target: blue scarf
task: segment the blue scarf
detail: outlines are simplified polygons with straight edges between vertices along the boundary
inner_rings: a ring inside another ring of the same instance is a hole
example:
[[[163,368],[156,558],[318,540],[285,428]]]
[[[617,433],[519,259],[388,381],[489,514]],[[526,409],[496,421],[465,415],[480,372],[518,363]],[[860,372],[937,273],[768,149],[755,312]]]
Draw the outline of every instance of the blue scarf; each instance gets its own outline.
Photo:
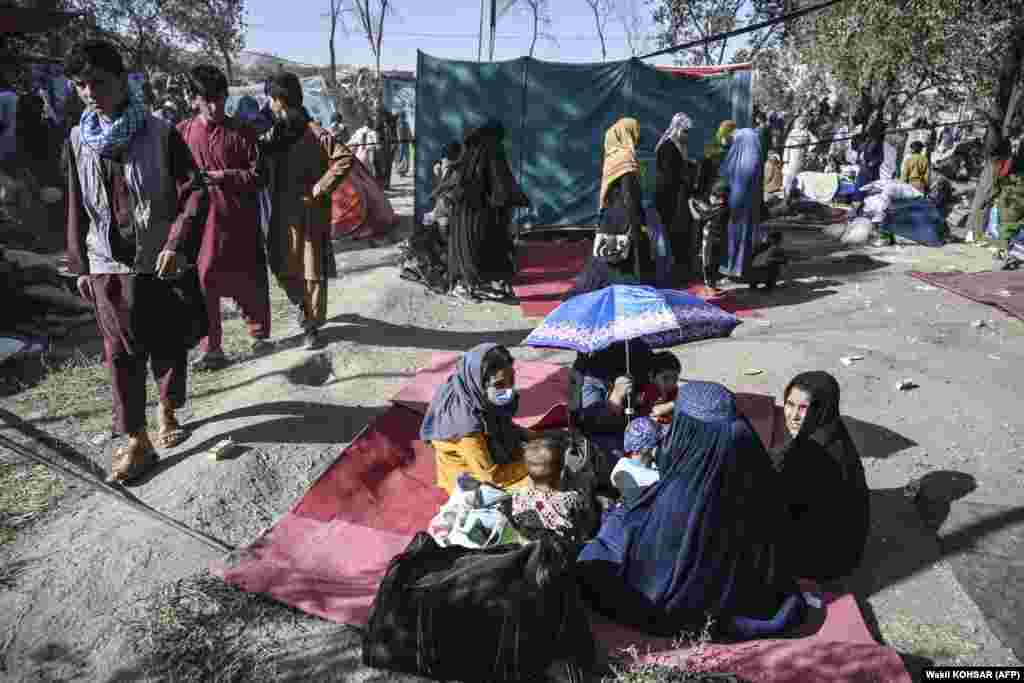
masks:
[[[145,128],[148,115],[140,93],[135,92],[132,85],[129,85],[128,103],[117,118],[109,122],[103,121],[98,113],[92,108],[85,110],[80,120],[80,133],[82,142],[103,157],[114,157],[126,149],[135,135]]]

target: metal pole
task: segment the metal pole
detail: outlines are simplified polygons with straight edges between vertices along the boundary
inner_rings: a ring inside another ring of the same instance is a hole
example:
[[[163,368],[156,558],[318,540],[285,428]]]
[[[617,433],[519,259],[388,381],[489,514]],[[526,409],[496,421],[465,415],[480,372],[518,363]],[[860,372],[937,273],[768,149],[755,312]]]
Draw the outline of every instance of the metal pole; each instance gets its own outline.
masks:
[[[481,0],[481,4],[478,39],[478,62],[482,61],[483,47],[484,19],[485,6],[486,0]]]
[[[41,452],[0,435],[0,446],[67,476],[73,477],[100,493],[110,496],[134,510],[190,536],[196,540],[219,552],[232,552],[235,548],[221,540],[192,528],[147,505],[122,487],[106,483],[91,473],[85,473],[60,461],[69,459],[45,442],[56,440],[45,432],[31,425],[9,411],[0,409],[0,418],[20,433],[36,442]],[[67,446],[63,446],[78,460],[91,463],[88,458]]]

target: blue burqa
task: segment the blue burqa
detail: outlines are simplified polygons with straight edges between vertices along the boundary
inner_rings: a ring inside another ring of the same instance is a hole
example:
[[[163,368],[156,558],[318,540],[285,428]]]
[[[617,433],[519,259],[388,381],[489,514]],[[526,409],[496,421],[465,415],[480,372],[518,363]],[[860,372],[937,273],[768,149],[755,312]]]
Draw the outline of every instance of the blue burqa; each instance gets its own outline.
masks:
[[[742,129],[737,131],[720,168],[720,177],[728,184],[730,213],[728,229],[728,248],[720,268],[721,274],[738,279],[742,278],[750,266],[750,261],[760,227],[760,209],[763,201],[761,184],[763,159],[759,133],[752,129]]]
[[[778,550],[784,510],[778,496],[778,477],[760,440],[747,419],[737,414],[735,398],[723,385],[706,382],[687,382],[680,387],[669,437],[656,456],[661,479],[631,503],[618,507],[607,517],[597,537],[583,548],[578,563],[581,590],[597,610],[616,621],[658,634],[678,634],[681,630],[702,627],[710,615],[720,624],[730,624],[736,616],[771,621],[797,590],[791,579],[783,574]]]

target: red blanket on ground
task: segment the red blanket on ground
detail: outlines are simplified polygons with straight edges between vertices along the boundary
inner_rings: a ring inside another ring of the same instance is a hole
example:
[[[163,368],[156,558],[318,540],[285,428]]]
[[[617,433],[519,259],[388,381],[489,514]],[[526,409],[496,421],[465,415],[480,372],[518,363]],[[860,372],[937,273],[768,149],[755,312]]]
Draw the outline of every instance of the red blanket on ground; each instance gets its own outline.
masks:
[[[923,281],[950,291],[973,301],[996,307],[1015,317],[1024,320],[1024,271],[998,271],[971,273],[954,272],[936,273],[928,273],[912,271],[909,275]]]
[[[437,354],[427,370],[417,375],[396,395],[397,404],[380,415],[342,452],[337,460],[281,520],[249,545],[210,567],[214,574],[247,591],[263,593],[299,609],[338,623],[365,625],[378,586],[392,557],[404,550],[417,531],[424,529],[448,496],[435,486],[434,453],[417,438],[425,396],[431,395],[455,354]],[[896,652],[873,643],[853,598],[846,595],[811,613],[802,630],[785,639],[678,649],[670,642],[593,617],[593,631],[610,653],[634,646],[639,654],[652,653],[671,665],[733,671],[752,681],[801,682],[856,680],[910,683]],[[524,393],[524,414],[519,421],[525,426],[555,422],[564,391],[564,368],[544,363],[517,363],[517,374]],[[741,406],[767,444],[773,440],[774,401],[768,396],[742,395]]]

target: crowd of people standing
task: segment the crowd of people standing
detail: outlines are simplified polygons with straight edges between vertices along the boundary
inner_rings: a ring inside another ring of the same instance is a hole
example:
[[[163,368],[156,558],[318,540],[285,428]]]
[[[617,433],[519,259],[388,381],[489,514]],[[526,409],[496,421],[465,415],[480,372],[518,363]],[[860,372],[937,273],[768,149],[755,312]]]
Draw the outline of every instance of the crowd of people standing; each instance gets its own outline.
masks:
[[[189,350],[200,346],[193,369],[215,371],[228,363],[222,347],[221,299],[235,300],[249,329],[252,355],[264,354],[272,347],[269,269],[286,295],[308,350],[324,345],[318,330],[326,323],[328,279],[338,275],[331,240],[338,227],[354,222],[361,228],[377,220],[386,229],[398,221],[378,185],[373,192],[356,180],[379,176],[366,170],[344,141],[312,119],[303,105],[303,92],[297,75],[281,72],[268,82],[269,115],[251,102],[239,103],[239,116],[226,116],[228,82],[224,73],[210,65],[198,65],[187,74],[187,95],[194,114],[174,124],[156,113],[145,90],[131,85],[121,56],[112,44],[93,40],[76,45],[65,59],[65,72],[85,107],[78,123],[71,128],[64,145],[68,206],[66,257],[80,294],[94,305],[111,376],[115,431],[128,436],[128,443],[114,454],[110,479],[121,482],[135,481],[155,466],[157,448],[173,448],[190,436],[174,416],[185,400]],[[158,429],[154,437],[147,432],[145,412],[147,368],[159,385]],[[338,196],[348,212],[338,217]]]

